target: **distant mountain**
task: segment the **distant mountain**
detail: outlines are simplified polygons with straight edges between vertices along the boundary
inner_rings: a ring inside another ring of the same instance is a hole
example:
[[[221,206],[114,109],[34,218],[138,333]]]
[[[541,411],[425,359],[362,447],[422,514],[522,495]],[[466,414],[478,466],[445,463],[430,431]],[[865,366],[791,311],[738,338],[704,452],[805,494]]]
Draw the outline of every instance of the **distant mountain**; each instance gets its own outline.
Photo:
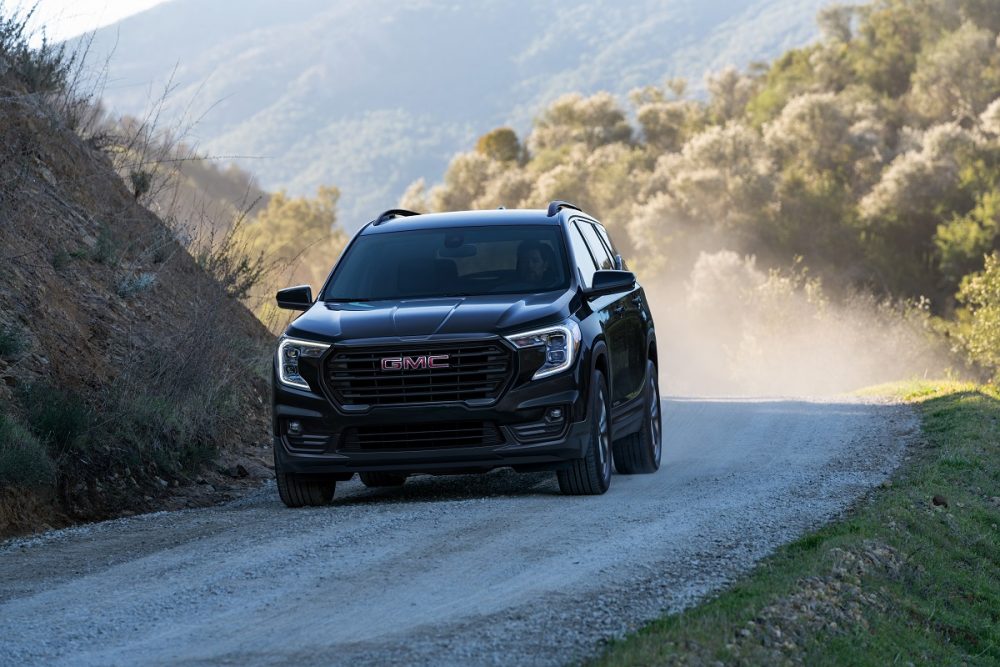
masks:
[[[564,92],[608,90],[622,95],[635,86],[661,83],[666,76],[687,76],[696,92],[707,72],[774,56],[815,36],[815,12],[830,0],[551,0],[543,2],[424,0],[243,0],[239,2],[172,0],[97,32],[89,60],[99,64],[111,53],[105,100],[114,111],[140,115],[158,97],[171,73],[174,87],[164,108],[163,123],[199,120],[191,135],[210,155],[233,156],[239,165],[257,174],[265,189],[285,188],[296,195],[312,192],[318,184],[335,184],[343,190],[341,220],[351,229],[396,202],[408,183],[421,176],[436,182],[453,154],[469,147],[477,135],[504,123],[523,131],[542,106]]]

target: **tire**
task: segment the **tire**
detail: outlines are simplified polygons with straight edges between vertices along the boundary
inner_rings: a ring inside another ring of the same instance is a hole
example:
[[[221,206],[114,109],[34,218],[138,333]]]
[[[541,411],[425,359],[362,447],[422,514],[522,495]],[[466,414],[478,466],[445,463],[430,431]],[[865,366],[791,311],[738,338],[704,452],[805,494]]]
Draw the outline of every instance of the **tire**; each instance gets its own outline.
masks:
[[[624,437],[615,442],[613,448],[615,468],[621,474],[646,474],[655,472],[659,469],[662,455],[662,418],[658,385],[658,376],[655,364],[649,359],[646,370],[646,384],[644,390],[645,412],[642,427],[639,432]]]
[[[569,468],[556,472],[560,490],[565,495],[601,495],[607,491],[610,485],[612,456],[611,447],[611,413],[606,380],[601,372],[595,370],[592,377],[590,402],[588,411],[591,427],[591,435],[584,457],[573,461]]]
[[[290,473],[282,471],[276,460],[275,470],[279,496],[282,502],[289,508],[296,508],[306,506],[320,506],[327,505],[332,501],[336,486],[336,481],[328,476]]]
[[[378,471],[380,472],[363,472],[359,473],[360,480],[367,488],[394,487],[399,487],[403,485],[408,477],[404,474]]]

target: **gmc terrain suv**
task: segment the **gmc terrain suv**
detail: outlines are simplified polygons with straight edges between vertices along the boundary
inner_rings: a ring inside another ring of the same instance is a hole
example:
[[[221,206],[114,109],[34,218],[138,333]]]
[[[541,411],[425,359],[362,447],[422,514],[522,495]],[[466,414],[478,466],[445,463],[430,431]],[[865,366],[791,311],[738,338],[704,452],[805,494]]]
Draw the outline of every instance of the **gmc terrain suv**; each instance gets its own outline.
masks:
[[[517,471],[555,470],[563,494],[603,494],[610,486],[612,458],[618,473],[651,473],[658,469],[661,456],[661,424],[654,325],[644,292],[627,270],[602,224],[571,204],[555,200],[544,210],[498,210],[427,214],[391,209],[361,229],[347,246],[315,301],[308,285],[280,290],[276,296],[279,307],[306,311],[290,324],[276,347],[273,383],[273,429],[276,477],[281,500],[290,507],[330,503],[337,483],[358,474],[367,487],[401,486],[409,475],[471,473],[507,466]]]

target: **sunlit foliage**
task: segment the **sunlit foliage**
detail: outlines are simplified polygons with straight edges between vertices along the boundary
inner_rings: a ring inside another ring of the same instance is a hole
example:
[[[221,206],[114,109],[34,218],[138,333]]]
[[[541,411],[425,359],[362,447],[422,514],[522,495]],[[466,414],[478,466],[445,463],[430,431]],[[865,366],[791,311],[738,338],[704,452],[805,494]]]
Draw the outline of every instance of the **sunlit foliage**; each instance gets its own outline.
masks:
[[[755,64],[742,71],[729,68],[706,77],[707,99],[688,99],[683,81],[639,88],[622,101],[606,93],[562,96],[540,113],[529,133],[520,138],[504,127],[483,136],[475,151],[456,156],[440,185],[413,184],[405,199],[431,211],[504,206],[541,207],[555,197],[576,202],[608,224],[632,265],[673,277],[688,276],[701,251],[731,250],[756,257],[763,267],[787,267],[798,258],[836,294],[865,289],[885,299],[928,299],[932,313],[949,318],[971,301],[955,298],[964,276],[983,269],[983,256],[1000,248],[998,209],[1000,200],[1000,13],[992,0],[877,0],[862,6],[829,6],[818,16],[822,36],[815,44],[789,51],[769,64]]]

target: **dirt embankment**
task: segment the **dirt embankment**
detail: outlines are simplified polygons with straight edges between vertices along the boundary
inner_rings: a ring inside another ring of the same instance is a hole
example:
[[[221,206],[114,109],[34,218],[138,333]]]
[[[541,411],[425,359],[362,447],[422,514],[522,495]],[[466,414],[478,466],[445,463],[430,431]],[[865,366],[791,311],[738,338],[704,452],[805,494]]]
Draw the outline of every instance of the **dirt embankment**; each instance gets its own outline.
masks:
[[[184,497],[204,500],[224,494],[243,479],[263,475],[268,430],[266,350],[270,335],[245,307],[225,293],[213,276],[180,243],[170,227],[145,208],[119,174],[110,157],[126,149],[116,138],[93,135],[85,138],[71,126],[64,94],[35,92],[10,69],[0,79],[0,535],[157,507],[178,488],[191,487]]]

